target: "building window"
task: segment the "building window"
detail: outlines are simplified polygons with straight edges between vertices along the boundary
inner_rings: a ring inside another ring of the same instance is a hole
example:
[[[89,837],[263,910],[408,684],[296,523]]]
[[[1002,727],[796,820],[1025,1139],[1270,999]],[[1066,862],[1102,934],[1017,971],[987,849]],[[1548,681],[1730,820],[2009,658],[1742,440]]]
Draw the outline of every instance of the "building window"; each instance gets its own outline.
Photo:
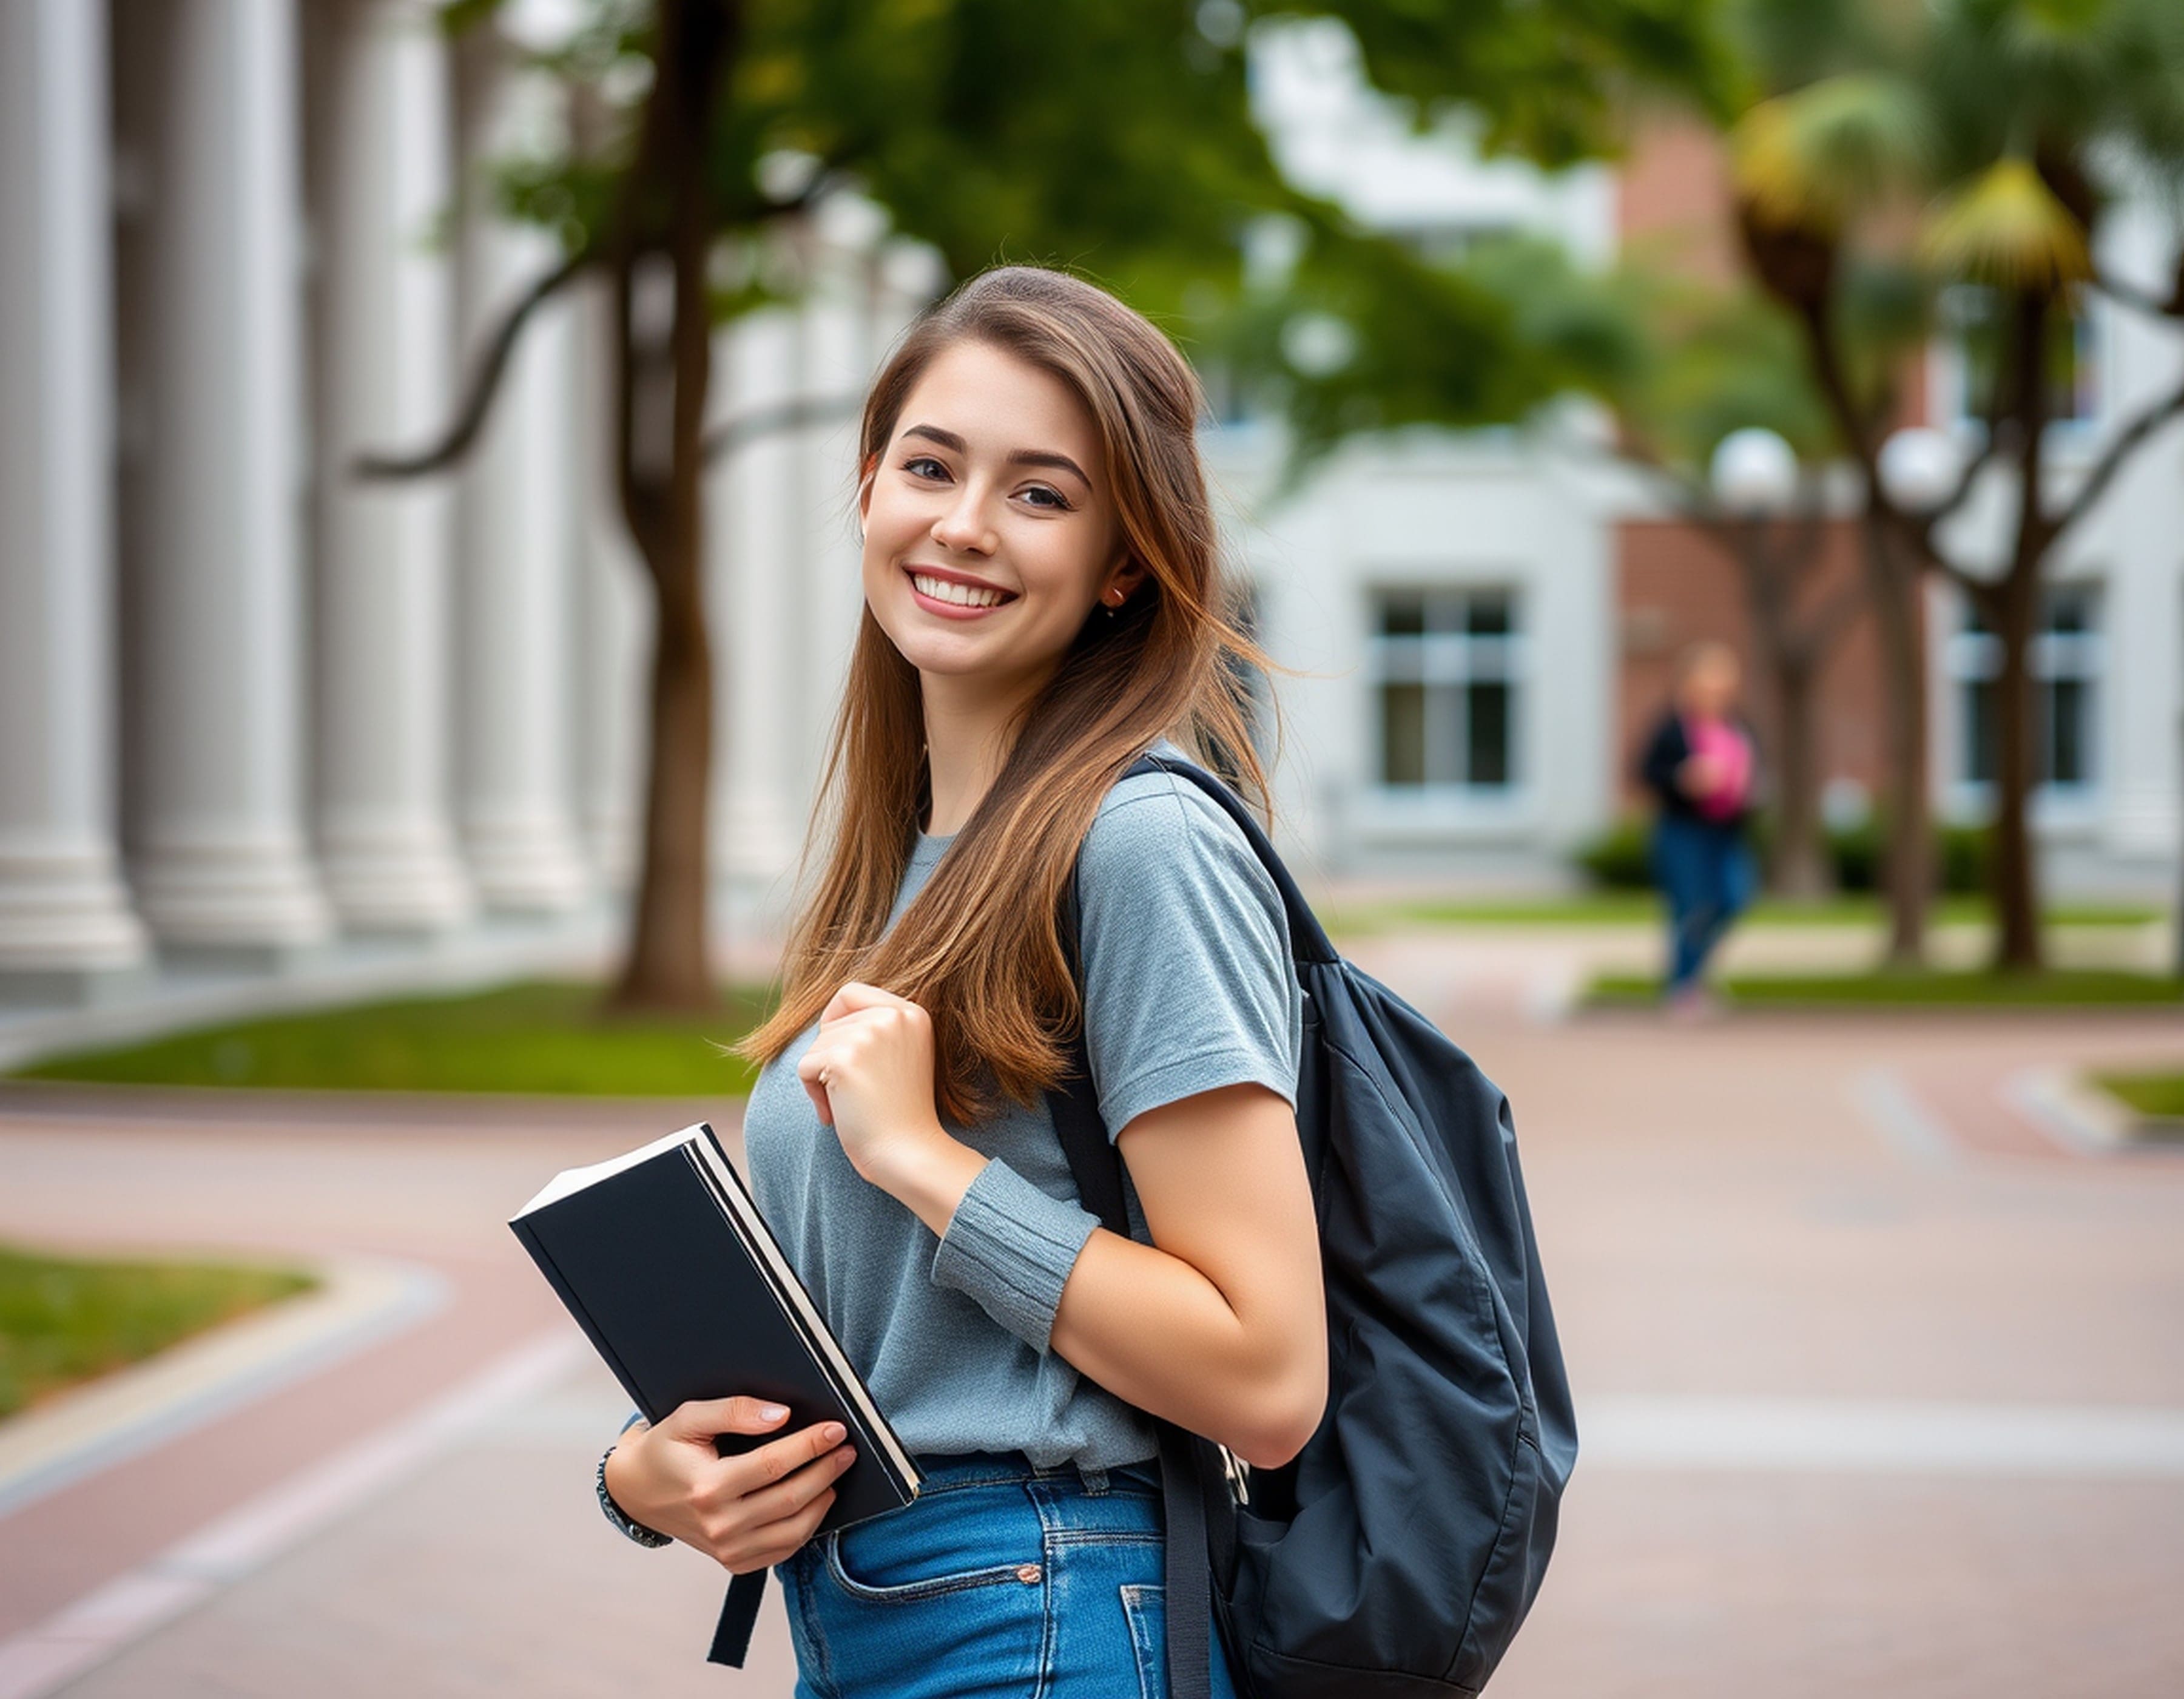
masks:
[[[2052,588],[2044,597],[2042,620],[2027,655],[2034,698],[2035,783],[2060,790],[2082,790],[2096,783],[2097,716],[2102,663],[2097,593],[2088,585]],[[2001,661],[2001,642],[1975,604],[1966,598],[1962,625],[1948,646],[1948,669],[1961,705],[1961,735],[1958,767],[1960,778],[1975,787],[1993,784],[1998,771],[1999,733],[1997,677]]]
[[[2001,365],[2005,324],[1997,292],[1988,286],[1962,284],[1944,290],[1940,306],[1941,321],[1955,357],[1954,414],[1959,424],[1982,426],[1992,406],[1994,382]],[[2095,321],[2088,311],[2070,315],[2058,309],[2048,321],[2048,416],[2052,421],[2065,425],[2086,422],[2095,416],[2099,403],[2100,364]]]
[[[1412,589],[1380,591],[1376,596],[1371,662],[1378,707],[1380,783],[1396,788],[1454,788],[1468,791],[1507,791],[1520,780],[1518,755],[1524,653],[1516,598],[1506,590]]]

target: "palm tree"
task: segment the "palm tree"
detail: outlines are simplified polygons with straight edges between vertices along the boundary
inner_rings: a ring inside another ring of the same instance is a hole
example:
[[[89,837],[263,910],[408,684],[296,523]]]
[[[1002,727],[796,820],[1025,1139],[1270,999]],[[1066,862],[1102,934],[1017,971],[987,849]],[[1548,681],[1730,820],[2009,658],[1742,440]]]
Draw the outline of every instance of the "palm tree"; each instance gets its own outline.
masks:
[[[2103,274],[2096,260],[2101,225],[2135,183],[2174,194],[2184,183],[2184,8],[2170,0],[1743,0],[1736,14],[1759,84],[1731,132],[1740,227],[1754,276],[1799,319],[1812,370],[1847,450],[1864,471],[1882,544],[1957,582],[1999,642],[1993,872],[1999,967],[2036,968],[2042,960],[2033,850],[2027,826],[2036,732],[2029,662],[2046,565],[2129,461],[2184,409],[2183,387],[2115,423],[2087,471],[2066,482],[2052,460],[2056,333],[2082,310],[2088,290],[2184,326],[2184,266],[2165,292],[2134,287]],[[1912,513],[1892,500],[1880,475],[1880,445],[1896,412],[1892,387],[1858,370],[1840,310],[1842,275],[1854,266],[1891,274],[1919,300],[1928,322],[1944,288],[1969,285],[1986,293],[1996,328],[1983,440],[1953,494],[1936,510]],[[1955,553],[1942,524],[1990,476],[2008,484],[2008,544],[1998,567]]]

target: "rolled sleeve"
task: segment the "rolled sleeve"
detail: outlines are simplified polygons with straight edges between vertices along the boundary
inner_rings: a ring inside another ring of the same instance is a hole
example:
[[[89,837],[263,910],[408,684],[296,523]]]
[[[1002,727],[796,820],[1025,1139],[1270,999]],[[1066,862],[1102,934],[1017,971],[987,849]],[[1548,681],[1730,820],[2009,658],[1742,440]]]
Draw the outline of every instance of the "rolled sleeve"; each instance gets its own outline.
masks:
[[[1099,1220],[1074,1201],[1053,1197],[999,1159],[990,1160],[966,1191],[935,1251],[932,1268],[934,1284],[967,1293],[1002,1326],[1042,1353],[1048,1351],[1054,1319],[1067,1278]]]

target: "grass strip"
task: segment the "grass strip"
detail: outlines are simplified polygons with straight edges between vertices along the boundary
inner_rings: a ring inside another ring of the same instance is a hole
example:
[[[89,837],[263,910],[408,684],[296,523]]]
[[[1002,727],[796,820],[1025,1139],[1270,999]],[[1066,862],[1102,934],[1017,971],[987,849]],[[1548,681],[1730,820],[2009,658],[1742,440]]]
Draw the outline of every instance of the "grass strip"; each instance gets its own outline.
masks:
[[[755,1069],[714,1047],[738,1038],[764,1017],[770,995],[763,988],[739,987],[724,997],[716,1013],[701,1016],[608,1017],[601,1012],[602,989],[589,983],[530,982],[457,995],[410,998],[222,1024],[127,1045],[50,1056],[19,1071],[20,1078],[125,1084],[417,1092],[696,1096],[747,1095]]]
[[[2107,1073],[2097,1076],[2097,1083],[2144,1117],[2184,1120],[2184,1072],[2139,1073]]]
[[[315,1287],[315,1276],[280,1269],[217,1265],[65,1258],[0,1245],[0,1418],[32,1406],[64,1388],[136,1361],[220,1323]]]
[[[2184,1000],[2184,981],[2117,970],[2054,969],[2035,974],[1998,974],[1984,971],[1885,971],[1845,974],[1731,976],[1720,989],[1733,1005],[1791,1006],[1847,1005],[1960,1007],[2132,1005],[2171,1004]],[[1653,1005],[1662,998],[1661,981],[1649,976],[1603,975],[1591,982],[1585,1001],[1592,1007]]]
[[[1424,899],[1326,908],[1320,914],[1329,933],[1370,933],[1402,926],[1444,924],[1550,926],[1658,925],[1664,922],[1661,900],[1652,893],[1609,891],[1559,897]],[[1741,923],[1790,927],[1882,926],[1886,917],[1881,904],[1869,897],[1850,895],[1800,901],[1768,898],[1757,902]],[[2052,905],[2045,914],[2048,927],[2142,927],[2161,919],[2161,911],[2148,905],[2083,903]],[[1982,898],[1954,897],[1937,900],[1929,914],[1933,924],[1980,924],[1991,920],[1992,908]]]

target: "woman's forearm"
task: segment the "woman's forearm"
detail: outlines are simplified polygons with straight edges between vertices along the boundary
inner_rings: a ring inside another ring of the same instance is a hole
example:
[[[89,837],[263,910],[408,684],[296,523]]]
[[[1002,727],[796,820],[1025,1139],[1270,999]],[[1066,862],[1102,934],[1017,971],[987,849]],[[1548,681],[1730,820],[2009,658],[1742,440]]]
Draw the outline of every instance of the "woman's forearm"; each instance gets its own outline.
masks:
[[[1328,1391],[1324,1326],[1301,1339],[1276,1316],[1241,1316],[1208,1276],[1178,1256],[1101,1228],[1088,1239],[1063,1290],[1051,1336],[1052,1348],[1081,1372],[1128,1402],[1224,1445],[1255,1467],[1277,1468],[1295,1455],[1318,1425]]]
[[[1048,1344],[1079,1371],[1126,1401],[1226,1446],[1256,1467],[1276,1467],[1295,1455],[1318,1423],[1328,1388],[1325,1327],[1317,1257],[1286,1258],[1263,1251],[1251,1273],[1232,1273],[1228,1290],[1189,1260],[1102,1228],[1086,1239],[1061,1288]],[[887,1143],[885,1155],[866,1176],[911,1209],[939,1237],[946,1238],[956,1212],[989,1160],[935,1125]],[[1311,1231],[1308,1203],[1302,1229]]]

